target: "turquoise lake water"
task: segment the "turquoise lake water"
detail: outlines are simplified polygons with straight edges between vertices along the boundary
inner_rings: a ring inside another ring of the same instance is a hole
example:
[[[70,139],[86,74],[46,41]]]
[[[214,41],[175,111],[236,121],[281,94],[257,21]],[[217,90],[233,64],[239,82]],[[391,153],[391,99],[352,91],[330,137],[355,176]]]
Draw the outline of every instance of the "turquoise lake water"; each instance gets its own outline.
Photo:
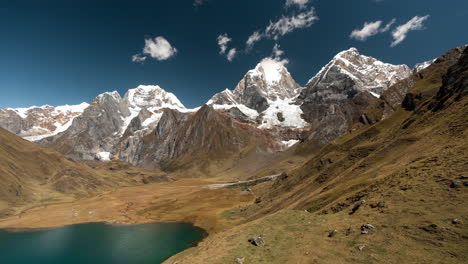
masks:
[[[21,232],[10,232],[0,230],[0,264],[7,264],[112,264],[156,264],[162,262],[171,256],[185,249],[194,245],[206,235],[205,231],[190,224],[180,223],[160,223],[137,225],[111,225],[99,223],[81,224],[51,229]]]

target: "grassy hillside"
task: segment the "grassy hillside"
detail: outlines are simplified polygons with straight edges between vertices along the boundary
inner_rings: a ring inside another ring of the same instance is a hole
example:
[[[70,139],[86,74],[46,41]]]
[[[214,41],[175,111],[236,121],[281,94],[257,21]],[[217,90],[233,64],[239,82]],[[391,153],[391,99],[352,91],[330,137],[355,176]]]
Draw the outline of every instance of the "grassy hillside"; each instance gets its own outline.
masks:
[[[0,128],[0,217],[10,215],[15,212],[12,207],[20,208],[40,204],[69,201],[81,196],[121,186],[143,184],[144,179],[152,180],[151,176],[161,176],[156,172],[149,172],[121,162],[115,162],[104,164],[94,165],[95,168],[74,161],[51,149],[34,144]]]
[[[464,263],[468,257],[468,174],[467,136],[468,120],[468,49],[457,63],[444,72],[443,78],[433,78],[441,68],[435,67],[425,73],[428,78],[416,79],[404,99],[403,107],[397,107],[391,115],[379,122],[343,136],[319,150],[317,154],[302,164],[294,167],[273,184],[267,183],[252,189],[258,197],[255,203],[233,213],[229,217],[236,220],[243,219],[243,224],[209,238],[198,247],[171,258],[167,263],[238,263],[235,258],[244,258],[246,263]],[[265,240],[266,245],[257,247],[250,244],[247,239],[260,236]],[[364,223],[376,226],[366,234],[361,234],[361,227]],[[329,233],[338,230],[330,238]]]

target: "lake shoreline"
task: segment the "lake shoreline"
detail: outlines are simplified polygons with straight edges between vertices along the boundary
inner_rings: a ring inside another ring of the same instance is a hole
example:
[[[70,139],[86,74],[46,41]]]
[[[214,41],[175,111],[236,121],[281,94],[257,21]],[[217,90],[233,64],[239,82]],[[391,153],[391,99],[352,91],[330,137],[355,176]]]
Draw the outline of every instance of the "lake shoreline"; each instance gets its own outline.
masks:
[[[125,264],[130,261],[138,263],[161,263],[173,256],[185,250],[195,247],[209,235],[204,229],[197,227],[190,223],[157,223],[118,225],[102,223],[86,223],[46,229],[17,229],[12,232],[5,230],[0,230],[0,253],[0,262],[23,264],[33,261],[43,263],[85,263],[91,261],[112,264],[118,263]],[[28,254],[19,254],[19,252],[28,252]]]
[[[220,189],[210,190],[205,186],[213,182],[197,179],[188,179],[166,184],[153,184],[121,188],[114,191],[61,203],[53,203],[42,205],[38,205],[22,210],[18,214],[0,219],[0,229],[9,230],[46,229],[86,223],[104,223],[112,225],[130,225],[154,223],[188,223],[204,230],[209,234],[214,233],[234,225],[237,221],[229,221],[219,216],[224,211],[251,203],[254,199],[252,194],[244,191],[229,189]]]

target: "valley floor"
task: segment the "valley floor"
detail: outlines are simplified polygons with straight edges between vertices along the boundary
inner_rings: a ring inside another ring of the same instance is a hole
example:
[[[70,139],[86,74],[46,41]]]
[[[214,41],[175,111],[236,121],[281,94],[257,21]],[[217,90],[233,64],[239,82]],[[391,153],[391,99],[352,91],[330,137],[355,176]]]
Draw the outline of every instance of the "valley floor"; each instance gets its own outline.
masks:
[[[252,202],[253,197],[251,193],[237,189],[209,189],[207,186],[216,182],[200,179],[183,179],[173,182],[152,184],[122,188],[69,202],[54,203],[39,205],[29,208],[17,208],[17,215],[6,218],[0,219],[0,229],[33,228],[47,228],[81,223],[96,222],[102,222],[132,224],[154,222],[190,222],[197,226],[202,227],[210,233],[220,230],[233,223],[229,222],[219,215],[225,210]]]

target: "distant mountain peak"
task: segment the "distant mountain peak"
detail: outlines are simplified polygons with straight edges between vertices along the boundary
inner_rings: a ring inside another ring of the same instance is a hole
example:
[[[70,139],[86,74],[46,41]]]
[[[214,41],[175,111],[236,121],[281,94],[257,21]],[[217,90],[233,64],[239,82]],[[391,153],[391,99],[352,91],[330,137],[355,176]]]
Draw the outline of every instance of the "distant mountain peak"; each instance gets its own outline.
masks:
[[[170,108],[176,108],[185,109],[185,107],[174,94],[166,91],[157,85],[139,85],[137,88],[131,89],[125,94],[124,99],[127,103],[129,107],[136,108],[140,108],[157,107],[161,108],[165,107]]]
[[[0,126],[28,140],[32,141],[55,135],[66,130],[72,123],[73,119],[82,114],[82,112],[90,105],[84,102],[77,105],[66,105],[54,107],[50,105],[34,106],[26,108],[14,108],[0,109]]]
[[[327,82],[335,78],[330,75],[344,74],[350,77],[352,81],[356,83],[355,88],[361,91],[365,90],[371,92],[373,95],[378,97],[384,90],[398,81],[408,77],[412,72],[408,66],[404,65],[394,65],[380,61],[372,57],[363,55],[355,48],[351,48],[340,52],[334,56],[332,60],[321,69],[314,77],[310,79],[306,86],[314,86],[322,82]]]
[[[289,74],[288,70],[284,65],[286,61],[280,61],[272,58],[266,57],[261,62],[256,65],[255,69],[250,70],[247,74],[254,74],[261,75],[264,80],[270,85],[277,84],[281,81],[285,74]]]

